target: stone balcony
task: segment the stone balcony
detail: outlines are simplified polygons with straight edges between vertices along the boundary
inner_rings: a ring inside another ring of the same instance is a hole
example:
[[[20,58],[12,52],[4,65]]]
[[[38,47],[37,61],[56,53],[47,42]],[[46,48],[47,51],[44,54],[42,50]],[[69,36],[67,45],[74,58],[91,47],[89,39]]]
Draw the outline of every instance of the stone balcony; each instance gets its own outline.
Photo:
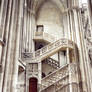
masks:
[[[54,36],[53,36],[49,34],[44,32],[45,31],[40,31],[42,32],[35,32],[34,35],[34,40],[37,41],[44,41],[48,43],[50,43],[51,41],[51,43],[57,40],[56,39]]]

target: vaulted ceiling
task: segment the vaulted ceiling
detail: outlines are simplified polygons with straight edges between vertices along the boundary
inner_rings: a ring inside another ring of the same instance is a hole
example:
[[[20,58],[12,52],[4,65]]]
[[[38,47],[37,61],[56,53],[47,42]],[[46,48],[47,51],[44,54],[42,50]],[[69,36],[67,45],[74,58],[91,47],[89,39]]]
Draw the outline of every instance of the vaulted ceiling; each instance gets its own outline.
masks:
[[[36,13],[37,11],[42,4],[47,1],[49,1],[47,0],[27,0],[27,7],[31,8],[30,9],[35,11]],[[62,12],[63,12],[67,5],[67,1],[66,3],[67,0],[49,0],[50,1],[54,3],[61,11]]]

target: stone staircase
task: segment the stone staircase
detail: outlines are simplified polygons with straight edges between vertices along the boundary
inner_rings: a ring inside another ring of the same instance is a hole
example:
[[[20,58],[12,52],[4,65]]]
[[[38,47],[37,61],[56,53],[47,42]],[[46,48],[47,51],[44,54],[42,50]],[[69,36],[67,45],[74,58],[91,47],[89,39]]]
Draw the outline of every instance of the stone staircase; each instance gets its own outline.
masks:
[[[47,89],[53,85],[55,85],[56,90],[55,88],[55,90],[58,92],[58,90],[62,89],[63,90],[65,87],[67,91],[66,92],[70,91],[69,90],[69,84],[70,86],[69,79],[69,72],[71,72],[71,74],[76,76],[77,70],[77,63],[70,63],[72,64],[67,64],[59,68],[55,71],[47,76],[41,80],[40,92],[45,92],[43,91]],[[72,80],[71,84],[73,87],[73,89],[71,90],[80,90],[78,89],[78,85],[76,81],[77,80]],[[78,91],[72,91],[74,92],[80,92]],[[69,69],[70,66],[70,71]],[[65,91],[61,91],[64,92],[65,92]]]
[[[47,88],[56,83],[62,79],[68,76],[69,75],[68,70],[68,64],[58,69],[54,72],[50,74],[49,75],[42,79],[41,84],[41,88],[40,86],[41,91],[45,90]]]
[[[59,51],[59,50],[63,49],[63,50],[67,48],[72,49],[74,48],[74,43],[71,41],[67,39],[61,39],[59,40],[58,40],[53,43],[51,43],[36,51],[32,53],[29,53],[25,52],[27,53],[22,53],[22,59],[25,61],[29,61],[31,58],[31,61],[36,61],[41,60],[41,61],[49,57]]]
[[[59,62],[55,60],[52,58],[48,58],[44,60],[46,61],[45,62],[49,65],[56,69],[57,69],[61,66],[59,66]]]
[[[47,89],[53,85],[59,84],[60,88],[61,87],[60,85],[65,86],[64,85],[66,84],[60,84],[59,83],[61,79],[62,80],[65,80],[63,79],[67,77],[69,81],[69,76],[68,78],[69,74],[69,65],[67,64],[62,67],[59,67],[59,63],[58,63],[54,60],[50,58],[48,58],[49,57],[54,54],[60,50],[66,50],[66,48],[70,48],[68,49],[70,50],[74,49],[75,44],[71,41],[67,39],[59,39],[61,40],[57,40],[56,42],[48,44],[49,45],[45,46],[42,48],[32,53],[22,53],[23,57],[22,59],[26,61],[26,63],[30,63],[29,64],[33,62],[34,64],[37,63],[39,62],[37,61],[42,61],[46,59],[47,58],[49,59],[47,59],[47,63],[51,65],[56,68],[57,68],[55,71],[45,77],[41,80],[40,88],[40,92],[42,92],[46,89]],[[29,74],[30,76],[30,73]]]

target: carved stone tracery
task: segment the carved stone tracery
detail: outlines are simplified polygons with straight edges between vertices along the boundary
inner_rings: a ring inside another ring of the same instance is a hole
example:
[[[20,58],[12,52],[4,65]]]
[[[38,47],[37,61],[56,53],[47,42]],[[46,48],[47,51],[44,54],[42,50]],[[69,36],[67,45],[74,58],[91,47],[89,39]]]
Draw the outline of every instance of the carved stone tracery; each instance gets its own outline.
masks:
[[[30,77],[37,77],[38,75],[38,64],[36,63],[29,63],[27,67],[27,73],[30,79]]]

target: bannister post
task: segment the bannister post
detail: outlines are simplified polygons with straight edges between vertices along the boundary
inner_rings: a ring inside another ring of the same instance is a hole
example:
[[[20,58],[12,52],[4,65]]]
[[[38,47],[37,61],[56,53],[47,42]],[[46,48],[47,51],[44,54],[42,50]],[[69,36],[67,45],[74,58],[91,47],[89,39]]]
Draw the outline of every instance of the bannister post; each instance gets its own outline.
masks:
[[[38,79],[39,79],[38,83],[41,84],[41,70],[42,72],[41,68],[42,66],[41,65],[41,60],[38,64]]]
[[[67,55],[67,62],[69,65],[68,67],[69,71],[69,89],[70,91],[68,92],[72,92],[72,88],[71,81],[72,80],[71,73],[71,68],[70,70],[71,66],[70,68],[70,62],[69,52],[69,48],[66,49]]]
[[[41,84],[41,80],[42,76],[41,78],[42,72],[42,67],[41,60],[39,60],[38,67],[38,92],[41,92],[41,86],[40,88]]]

